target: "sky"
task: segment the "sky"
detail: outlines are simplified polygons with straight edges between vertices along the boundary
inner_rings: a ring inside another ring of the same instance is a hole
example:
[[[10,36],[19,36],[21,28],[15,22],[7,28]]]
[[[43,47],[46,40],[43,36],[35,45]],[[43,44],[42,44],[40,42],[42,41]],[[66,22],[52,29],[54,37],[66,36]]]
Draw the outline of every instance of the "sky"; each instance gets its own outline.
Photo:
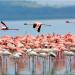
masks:
[[[75,0],[32,0],[30,1],[35,1],[41,4],[46,5],[48,4],[50,6],[60,6],[58,7],[64,6],[68,6],[75,5]]]
[[[75,0],[1,0],[1,2],[9,2],[9,4],[21,6],[26,6],[27,4],[25,3],[32,3],[32,6],[35,5],[38,7],[41,6],[45,6],[56,7],[60,8],[61,7],[71,6],[75,6]]]
[[[75,0],[0,0],[0,19],[4,19],[2,20],[7,19],[44,19],[59,18],[75,18]]]

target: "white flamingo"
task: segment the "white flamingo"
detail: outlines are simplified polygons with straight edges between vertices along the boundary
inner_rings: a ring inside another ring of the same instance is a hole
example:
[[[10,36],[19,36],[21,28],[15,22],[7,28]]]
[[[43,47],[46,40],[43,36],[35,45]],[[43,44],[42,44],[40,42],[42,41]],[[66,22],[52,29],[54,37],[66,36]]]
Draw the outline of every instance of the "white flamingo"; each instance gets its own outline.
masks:
[[[69,57],[69,61],[70,69],[70,75],[71,73],[71,57],[75,55],[75,53],[71,51],[64,51],[64,55],[68,57]],[[67,70],[68,66],[66,66],[66,73],[67,75]]]
[[[39,55],[34,51],[33,50],[29,52],[28,51],[28,56],[31,56],[32,58],[32,74],[34,75],[35,73],[35,59],[34,61],[35,57],[35,56]]]
[[[38,56],[43,58],[43,63],[42,61],[43,65],[43,72],[42,70],[43,74],[44,75],[45,73],[46,67],[45,58],[47,55],[48,54],[44,52],[42,53],[37,54],[40,55]]]
[[[4,67],[4,64],[5,64],[5,67],[6,67],[6,75],[7,75],[7,72],[8,70],[7,70],[8,57],[9,57],[9,55],[11,55],[11,53],[7,49],[4,49],[2,50],[2,64],[3,64],[2,66]],[[4,62],[6,62],[4,63]]]
[[[19,74],[18,73],[18,71],[17,62],[22,55],[22,53],[18,52],[14,52],[12,55],[12,56],[15,61],[15,75]]]

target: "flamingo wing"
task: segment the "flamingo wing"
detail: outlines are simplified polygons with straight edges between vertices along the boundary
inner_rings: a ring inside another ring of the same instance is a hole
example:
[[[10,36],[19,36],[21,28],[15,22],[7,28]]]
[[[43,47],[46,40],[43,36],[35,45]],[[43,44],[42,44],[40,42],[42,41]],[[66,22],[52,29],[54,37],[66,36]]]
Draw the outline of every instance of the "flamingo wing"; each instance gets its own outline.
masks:
[[[36,24],[33,24],[33,28],[37,27],[36,26]]]
[[[1,24],[7,28],[5,29],[8,29],[7,25],[2,21],[1,20]]]
[[[41,28],[41,25],[40,25],[37,31],[40,32]]]

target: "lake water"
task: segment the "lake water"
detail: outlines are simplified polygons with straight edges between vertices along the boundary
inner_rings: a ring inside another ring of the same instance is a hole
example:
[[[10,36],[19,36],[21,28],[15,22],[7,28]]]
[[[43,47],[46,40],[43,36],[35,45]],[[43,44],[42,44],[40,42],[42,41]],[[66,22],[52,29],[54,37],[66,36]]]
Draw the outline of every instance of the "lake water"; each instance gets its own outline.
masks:
[[[54,19],[56,20],[53,19],[51,20],[32,20],[18,21],[4,21],[8,26],[10,28],[18,28],[21,30],[17,31],[10,30],[6,31],[0,31],[0,36],[9,35],[13,36],[22,35],[30,34],[34,35],[41,34],[53,33],[54,31],[54,33],[65,34],[69,32],[73,33],[74,34],[75,34],[75,30],[74,27],[75,29],[75,24],[70,23],[68,24],[64,22],[69,19]],[[30,26],[24,26],[24,23],[33,24],[33,23],[37,21],[43,23],[44,24],[51,25],[53,26],[42,26],[40,34],[39,32],[38,34],[36,30],[32,28],[32,25]],[[75,21],[75,19],[70,19],[70,21]]]
[[[16,59],[13,59],[10,55],[9,57],[5,56],[1,56],[0,59],[0,75],[75,75],[75,56],[63,56],[63,59],[62,57],[58,57],[58,55],[56,58],[52,57],[48,58],[50,57],[41,58],[43,57],[36,57],[35,55],[34,59],[31,55],[30,57],[25,55],[24,55],[18,59],[14,60]]]
[[[15,73],[15,61],[14,59],[10,57],[0,57],[0,72],[1,74],[0,75],[3,73],[4,75],[6,72],[6,61],[5,61],[7,58],[7,75],[72,75],[70,74],[71,72],[72,74],[73,75],[75,75],[75,58],[74,56],[70,58],[71,57],[66,57],[55,59],[57,58],[50,58],[50,62],[49,61],[48,57],[46,58],[42,58],[38,57],[40,58],[35,57],[34,60],[35,60],[34,65],[32,61],[33,59],[32,57],[28,58],[30,57],[23,55],[25,56],[23,56],[19,59],[18,60],[17,62],[16,60],[17,68],[17,72],[18,74]],[[59,20],[55,19],[57,20],[33,20],[17,21],[4,21],[8,26],[10,28],[17,28],[21,29],[17,31],[10,30],[6,31],[2,31],[1,29],[0,34],[0,36],[9,35],[13,36],[24,35],[30,34],[34,35],[43,34],[53,33],[53,32],[57,34],[58,32],[58,34],[62,34],[62,35],[67,33],[70,32],[73,34],[75,34],[75,25],[71,23],[69,24],[65,23],[66,20],[69,20],[67,19],[57,19]],[[39,32],[38,34],[36,30],[32,28],[32,25],[30,26],[24,26],[24,23],[33,24],[33,23],[37,21],[44,23],[42,24],[52,25],[51,27],[47,26],[42,26],[40,34]],[[70,19],[70,21],[75,21],[75,19]],[[1,65],[2,66],[3,64],[3,71],[2,69]],[[50,67],[49,68],[49,63],[50,63]],[[1,58],[3,58],[3,60],[1,60]],[[33,72],[34,67],[35,69]],[[35,73],[35,74],[33,73],[34,71]]]

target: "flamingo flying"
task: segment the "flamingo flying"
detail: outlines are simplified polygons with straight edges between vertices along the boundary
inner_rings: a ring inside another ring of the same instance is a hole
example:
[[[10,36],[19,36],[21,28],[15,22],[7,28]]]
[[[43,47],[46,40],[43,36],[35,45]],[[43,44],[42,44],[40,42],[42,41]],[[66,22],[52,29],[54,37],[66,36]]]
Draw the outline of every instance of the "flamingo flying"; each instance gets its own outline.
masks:
[[[8,26],[2,21],[1,20],[0,29],[1,30],[20,30],[18,29],[12,29],[8,28]]]
[[[75,23],[75,22],[67,21],[65,22],[68,23]]]
[[[33,29],[34,28],[38,31],[36,32],[40,32],[42,24],[43,25],[50,26],[52,25],[49,25],[43,24],[39,22],[34,22],[36,23],[30,24],[25,23],[24,25],[33,25]]]

